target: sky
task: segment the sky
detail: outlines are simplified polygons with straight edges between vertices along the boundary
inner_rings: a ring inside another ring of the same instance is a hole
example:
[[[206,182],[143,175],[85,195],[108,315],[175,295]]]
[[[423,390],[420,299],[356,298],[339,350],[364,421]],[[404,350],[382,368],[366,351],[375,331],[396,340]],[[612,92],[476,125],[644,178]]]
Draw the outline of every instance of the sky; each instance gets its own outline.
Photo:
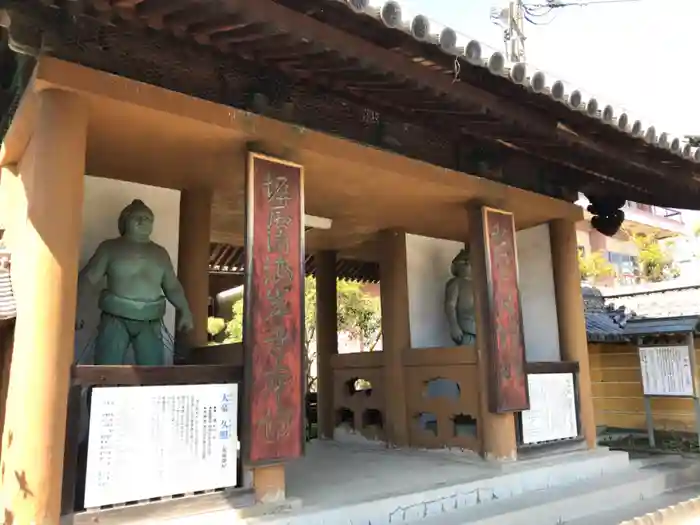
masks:
[[[546,72],[549,85],[556,79],[564,80],[599,99],[602,105],[608,104],[627,110],[632,118],[642,120],[646,126],[653,124],[660,130],[676,136],[700,133],[700,104],[695,101],[700,75],[694,62],[700,13],[700,0],[640,0],[635,2],[560,8],[556,17],[549,25],[537,26],[525,23],[527,62]],[[502,29],[491,22],[489,15],[492,7],[507,7],[507,0],[400,0],[412,12],[419,12],[489,46],[494,50],[504,51]],[[525,0],[526,4],[543,4],[546,0]]]
[[[641,120],[645,128],[653,124],[659,133],[665,130],[669,135],[682,137],[687,134],[700,134],[700,73],[695,62],[698,25],[700,21],[700,0],[640,0],[636,2],[575,6],[558,9],[556,17],[547,25],[537,26],[526,23],[526,61],[546,73],[548,86],[558,79],[581,90],[585,95],[597,97],[601,107],[607,104],[629,113],[630,121]],[[491,7],[502,8],[508,5],[508,0],[400,0],[410,14],[421,13],[434,20],[499,51],[504,50],[502,29],[490,20]],[[700,214],[688,214],[689,222],[698,222]],[[546,0],[525,0],[525,4],[543,4]]]

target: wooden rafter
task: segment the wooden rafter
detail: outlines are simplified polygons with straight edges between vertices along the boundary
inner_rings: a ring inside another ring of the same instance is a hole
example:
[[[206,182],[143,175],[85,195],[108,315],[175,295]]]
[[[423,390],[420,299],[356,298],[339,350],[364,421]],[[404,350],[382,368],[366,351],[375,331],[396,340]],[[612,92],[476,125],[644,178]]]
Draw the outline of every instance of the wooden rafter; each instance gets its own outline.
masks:
[[[539,170],[569,190],[598,186],[636,200],[664,205],[675,204],[670,195],[683,193],[683,205],[697,201],[693,170],[688,160],[617,137],[613,141],[601,126],[597,136],[587,131],[593,120],[561,106],[551,110],[547,97],[537,97],[506,81],[464,65],[457,81],[445,63],[418,45],[404,46],[401,34],[373,36],[377,27],[370,18],[360,36],[288,7],[302,0],[223,0],[219,2],[128,0],[100,4],[98,19],[95,3],[87,0],[82,5],[84,16],[74,22],[79,25],[88,20],[102,24],[100,57],[71,47],[60,42],[69,28],[65,20],[57,16],[50,45],[60,57],[109,68],[114,73],[131,70],[124,57],[163,67],[182,68],[182,79],[160,73],[140,80],[162,82],[163,87],[190,92],[181,86],[198,79],[202,86],[192,90],[196,95],[240,107],[247,99],[238,87],[232,87],[232,78],[247,77],[248,90],[275,86],[279,98],[297,107],[316,107],[315,113],[305,116],[300,108],[293,117],[299,123],[377,145],[442,166],[474,173],[469,151],[446,162],[442,153],[382,142],[375,124],[392,124],[394,132],[403,124],[410,124],[442,141],[448,150],[458,143],[468,144],[466,149],[493,158],[512,156],[540,166]],[[216,89],[191,73],[202,59],[215,63]],[[503,177],[505,183],[539,191],[514,168],[502,168],[513,173],[513,178]],[[36,11],[34,1],[5,0],[6,4],[27,13]],[[342,120],[364,111],[380,115],[371,122]],[[345,102],[345,113],[320,110]],[[556,125],[565,116],[569,132]],[[122,45],[139,51],[130,53],[118,52]],[[51,31],[50,16],[40,21]],[[659,185],[669,197],[660,201]],[[421,51],[431,65],[416,54]],[[325,127],[324,118],[333,125]]]

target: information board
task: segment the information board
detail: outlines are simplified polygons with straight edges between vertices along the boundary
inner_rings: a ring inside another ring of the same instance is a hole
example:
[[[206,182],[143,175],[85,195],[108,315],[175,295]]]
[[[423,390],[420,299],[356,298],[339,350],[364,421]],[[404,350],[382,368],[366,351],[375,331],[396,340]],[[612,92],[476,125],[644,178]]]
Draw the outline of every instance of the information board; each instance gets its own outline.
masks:
[[[695,392],[691,356],[687,345],[640,347],[639,351],[643,390],[644,395],[648,396],[671,397],[693,397]]]
[[[574,373],[555,373],[553,374],[528,374],[528,384],[530,400],[530,409],[521,413],[523,444],[533,444],[578,437],[578,430],[574,381]]]
[[[89,508],[211,489],[237,486],[238,440],[237,423],[238,401],[238,384],[210,384],[202,385],[138,386],[134,387],[97,387],[92,390],[85,495],[85,507]]]

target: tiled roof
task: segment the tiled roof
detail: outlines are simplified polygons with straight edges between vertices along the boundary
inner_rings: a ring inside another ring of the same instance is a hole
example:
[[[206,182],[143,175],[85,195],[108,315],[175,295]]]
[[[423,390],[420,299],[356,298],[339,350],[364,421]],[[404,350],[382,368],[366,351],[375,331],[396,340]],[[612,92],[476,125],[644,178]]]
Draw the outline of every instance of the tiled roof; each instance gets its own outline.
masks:
[[[582,287],[584,301],[587,333],[589,341],[597,342],[616,341],[626,340],[635,330],[627,330],[634,322],[645,319],[654,320],[666,320],[671,321],[692,316],[700,316],[700,285],[694,285],[676,288],[616,295],[604,297],[598,289],[590,287]]]
[[[605,303],[613,308],[624,309],[632,314],[637,318],[654,318],[677,317],[695,315],[700,315],[700,285],[689,286],[650,292],[645,292],[605,297]]]
[[[684,140],[659,130],[655,126],[634,118],[621,108],[604,104],[594,96],[585,96],[583,88],[571,86],[563,80],[549,78],[543,71],[525,63],[512,63],[500,52],[485,52],[484,47],[480,42],[460,34],[452,28],[440,24],[417,12],[408,5],[392,0],[325,0],[344,4],[359,16],[370,16],[380,21],[388,28],[403,31],[419,41],[433,43],[445,53],[474,66],[486,68],[493,75],[506,78],[527,90],[547,96],[577,112],[608,125],[623,133],[687,159],[700,163],[700,148],[694,148]]]
[[[589,341],[597,342],[621,341],[625,340],[624,331],[624,325],[627,317],[622,316],[606,307],[604,299],[600,291],[595,288],[589,287],[583,287],[582,292],[584,301],[586,325],[587,336]]]
[[[631,339],[641,336],[666,334],[697,333],[700,317],[696,315],[691,316],[656,318],[638,318],[630,319],[627,324],[625,330],[625,335]]]

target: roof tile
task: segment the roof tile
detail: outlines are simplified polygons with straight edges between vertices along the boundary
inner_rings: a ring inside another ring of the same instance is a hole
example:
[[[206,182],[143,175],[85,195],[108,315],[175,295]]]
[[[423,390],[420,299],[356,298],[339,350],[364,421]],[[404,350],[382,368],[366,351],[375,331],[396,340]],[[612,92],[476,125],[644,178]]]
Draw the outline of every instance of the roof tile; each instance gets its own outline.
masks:
[[[485,46],[478,41],[461,34],[452,28],[436,22],[407,5],[393,0],[326,0],[344,4],[359,16],[369,16],[381,22],[388,28],[402,31],[412,36],[416,41],[436,44],[445,54],[463,59],[468,64],[487,69],[494,75],[506,78],[528,90],[539,93],[567,106],[572,110],[607,124],[621,132],[700,164],[700,148],[694,148],[688,143],[683,143],[680,138],[675,138],[664,132],[659,132],[653,124],[645,127],[641,120],[634,120],[623,109],[608,105],[601,104],[597,98],[584,96],[582,88],[576,88],[561,80],[548,79],[545,73],[525,63],[510,63],[500,51],[485,52]]]

